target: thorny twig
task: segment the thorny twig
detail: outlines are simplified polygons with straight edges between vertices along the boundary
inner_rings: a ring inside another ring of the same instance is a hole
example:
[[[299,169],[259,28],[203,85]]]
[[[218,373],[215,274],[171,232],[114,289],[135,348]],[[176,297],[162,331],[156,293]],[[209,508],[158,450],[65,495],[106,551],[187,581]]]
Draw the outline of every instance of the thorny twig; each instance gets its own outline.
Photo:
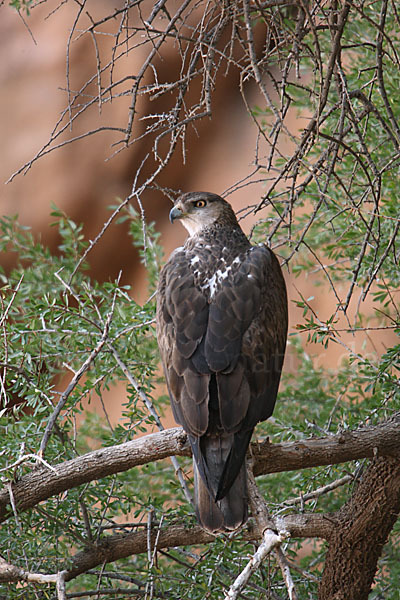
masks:
[[[160,418],[150,398],[145,393],[140,385],[127,366],[120,357],[118,352],[112,344],[108,342],[108,345],[118,365],[121,369],[129,382],[134,388],[145,405],[149,413],[154,419],[159,431],[163,431],[164,427],[161,422]],[[175,470],[186,498],[189,504],[193,504],[193,500],[182,470],[175,456],[171,456],[171,461]]]
[[[94,349],[90,353],[78,371],[75,373],[70,382],[62,394],[47,424],[40,446],[39,455],[43,457],[53,429],[61,412],[65,405],[70,395],[73,391],[85,372],[89,369],[91,364],[102,350],[108,339],[110,326],[114,311],[116,297],[114,296],[111,307],[106,319],[101,337]],[[67,288],[69,288],[68,284],[65,284]]]
[[[248,479],[249,502],[251,507],[253,517],[255,518],[256,524],[262,538],[262,542],[255,553],[242,571],[237,577],[225,595],[226,600],[236,600],[247,585],[251,576],[260,566],[273,549],[278,554],[277,557],[288,592],[290,600],[297,600],[297,595],[293,583],[288,565],[280,546],[289,536],[288,532],[282,529],[276,533],[275,529],[280,529],[274,523],[270,516],[265,502],[256,484],[254,476],[249,464],[247,471]]]
[[[285,540],[285,535],[277,534],[273,531],[269,529],[266,529],[263,534],[263,540],[256,552],[243,570],[231,586],[225,597],[226,600],[236,600],[246,586],[249,579],[254,572],[258,569],[270,552]]]
[[[251,211],[258,212],[270,205],[278,215],[271,223],[270,239],[286,232],[286,243],[291,248],[285,262],[290,263],[312,236],[315,226],[323,217],[331,186],[337,184],[343,189],[343,201],[337,212],[350,211],[361,218],[363,230],[359,253],[351,265],[352,279],[346,291],[340,290],[330,281],[345,319],[355,290],[361,284],[364,300],[396,244],[397,229],[386,252],[381,253],[380,206],[382,180],[400,159],[400,126],[389,98],[386,65],[391,62],[398,67],[400,62],[389,26],[399,18],[395,8],[386,0],[382,3],[379,17],[375,22],[363,3],[350,2],[323,4],[315,1],[273,0],[269,2],[197,3],[191,0],[173,6],[167,1],[161,0],[150,7],[142,0],[126,1],[121,7],[91,16],[87,2],[79,3],[71,24],[67,47],[66,91],[68,102],[48,141],[36,155],[17,172],[26,171],[39,158],[66,144],[102,132],[121,134],[121,140],[112,142],[117,154],[126,146],[136,145],[144,159],[134,177],[131,193],[105,223],[78,263],[72,277],[123,207],[134,198],[140,198],[153,185],[181,146],[184,162],[186,158],[187,135],[198,122],[215,117],[219,78],[228,74],[237,78],[236,92],[241,97],[256,128],[256,154],[251,176],[243,180],[243,186],[255,184],[255,175],[266,172],[267,190],[261,200],[253,199]],[[109,102],[118,102],[122,97],[131,99],[126,126],[102,120],[99,127],[72,137],[68,130],[81,120],[86,112]],[[95,70],[78,90],[71,90],[72,46],[87,36],[92,42]],[[343,55],[361,43],[375,57],[370,81],[352,81],[347,76]],[[313,204],[309,221],[297,235],[292,228],[297,208],[314,183],[320,195]],[[295,89],[309,92],[310,115],[302,132],[292,125]],[[369,143],[368,128],[374,121],[385,135],[393,151],[383,166],[376,156],[374,143]],[[346,28],[353,17],[362,18],[375,34],[375,43],[353,41]],[[354,159],[353,174],[347,182],[340,173],[340,164],[349,155]],[[362,280],[362,267],[372,244],[375,254],[367,282]],[[364,217],[358,193],[361,186],[363,206],[373,198],[374,208],[368,222]],[[302,67],[306,57],[315,67],[314,85]],[[125,58],[134,55],[138,66],[133,74],[124,67]],[[258,88],[261,98],[255,101],[248,93],[250,80]],[[110,53],[105,53],[101,40],[108,36],[114,39]],[[163,72],[174,50],[173,74]],[[267,109],[259,117],[254,110],[254,102]],[[329,142],[316,152],[314,147],[322,138]],[[335,218],[329,215],[329,225],[333,231]],[[380,101],[376,101],[372,93],[379,89]],[[146,143],[146,152],[141,151],[141,143]],[[284,149],[288,139],[291,143],[290,149]],[[233,183],[230,190],[241,187]],[[269,156],[261,157],[266,148]],[[326,49],[326,33],[330,42]]]
[[[388,24],[399,19],[395,3],[383,0],[378,21],[371,19],[365,2],[327,3],[283,0],[200,3],[190,0],[170,6],[167,0],[161,0],[150,7],[140,0],[130,1],[95,19],[85,10],[87,2],[78,2],[67,43],[66,106],[46,143],[37,154],[14,174],[25,172],[41,157],[86,137],[106,132],[113,135],[112,146],[116,154],[126,147],[146,143],[143,161],[135,174],[131,192],[113,213],[78,261],[66,288],[71,290],[71,281],[85,259],[124,207],[135,197],[140,203],[145,192],[158,184],[157,179],[171,161],[180,145],[186,160],[186,134],[192,130],[198,135],[197,123],[215,116],[216,90],[219,76],[234,73],[246,108],[256,129],[255,156],[250,175],[230,186],[230,192],[261,180],[268,183],[263,199],[251,198],[249,211],[255,213],[271,207],[269,242],[279,236],[278,243],[289,247],[286,263],[290,266],[303,248],[312,249],[309,240],[317,223],[325,220],[326,228],[334,234],[337,220],[345,213],[354,216],[347,226],[360,232],[353,257],[335,261],[335,268],[345,263],[350,273],[346,289],[342,290],[318,253],[313,250],[309,252],[328,281],[337,302],[336,314],[343,313],[349,325],[346,329],[331,326],[328,333],[333,340],[343,346],[352,357],[362,360],[339,336],[339,332],[369,331],[378,327],[350,327],[348,314],[356,289],[360,289],[360,301],[365,299],[377,280],[384,281],[381,273],[393,252],[395,263],[399,261],[398,238],[400,222],[396,214],[385,214],[382,199],[382,181],[399,164],[400,130],[385,71],[389,62],[399,67],[399,59]],[[97,345],[73,377],[53,412],[41,443],[41,456],[25,455],[7,468],[14,468],[30,457],[47,464],[42,457],[52,430],[70,394],[106,343],[117,363],[146,406],[161,432],[163,427],[151,401],[120,356],[108,334],[112,310],[105,322]],[[69,133],[91,109],[102,111],[103,104],[131,100],[125,127],[113,122],[73,136]],[[90,37],[95,56],[95,71],[78,90],[71,90],[72,46],[85,36]],[[362,44],[375,56],[368,81],[359,72],[359,81],[349,80],[342,55]],[[232,588],[230,597],[237,597],[258,561],[284,538],[267,527],[274,527],[267,524],[263,546],[255,562]],[[301,133],[290,125],[293,112],[295,89],[309,94],[309,120]],[[375,33],[368,41],[353,40],[346,32],[347,23],[358,13]],[[292,505],[316,497],[348,481],[348,476],[287,502]],[[278,547],[277,553],[290,598],[296,598],[290,573],[285,576],[286,560]],[[101,39],[115,25],[112,34],[114,41],[109,59],[103,60]],[[262,107],[261,116],[257,115],[248,91],[251,83],[257,86]],[[124,59],[141,56],[135,73],[123,71]],[[65,582],[62,574],[48,576],[56,580],[59,600],[65,599]],[[176,50],[173,75],[163,70],[172,47]],[[173,463],[186,496],[191,501],[183,474],[175,458]],[[315,66],[314,83],[302,67],[305,58]],[[0,322],[3,328],[21,282],[21,278]],[[308,212],[297,232],[294,226],[296,210]],[[368,129],[377,126],[382,133],[376,142],[369,142]],[[349,177],[343,177],[339,167],[347,161],[351,162]],[[384,237],[382,219],[393,219],[393,226]],[[8,484],[11,505],[19,524],[12,487]],[[379,147],[386,144],[390,149],[384,159],[380,158]],[[322,34],[329,33],[329,50],[324,49]],[[332,185],[339,187],[342,196],[332,195]],[[392,290],[386,290],[396,311]],[[1,366],[16,369],[5,360]],[[336,204],[334,214],[326,210]],[[151,598],[153,588],[150,584],[147,591]],[[326,325],[319,319],[321,330]],[[306,197],[306,209],[301,206]]]

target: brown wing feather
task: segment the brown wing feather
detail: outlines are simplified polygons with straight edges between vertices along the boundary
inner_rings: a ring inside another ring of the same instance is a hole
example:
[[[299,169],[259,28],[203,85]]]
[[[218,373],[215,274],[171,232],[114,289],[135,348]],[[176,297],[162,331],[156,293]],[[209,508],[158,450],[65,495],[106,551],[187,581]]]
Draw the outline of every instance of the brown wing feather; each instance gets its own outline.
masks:
[[[276,399],[285,350],[287,331],[287,301],[285,284],[278,261],[272,252],[264,246],[250,248],[237,273],[231,278],[226,279],[221,290],[215,299],[215,305],[227,306],[226,311],[232,315],[232,327],[228,327],[226,322],[218,328],[214,325],[215,335],[224,339],[232,338],[232,344],[223,369],[216,375],[218,387],[221,425],[225,431],[235,433],[231,450],[224,467],[216,498],[223,498],[235,480],[243,463],[252,431],[257,423],[272,415]],[[206,345],[206,360],[212,367],[215,354],[220,361],[218,352]],[[211,307],[209,321],[209,328],[213,313]]]
[[[208,424],[209,375],[200,373],[194,368],[191,358],[205,335],[208,319],[208,305],[205,296],[194,284],[193,274],[188,268],[184,251],[175,251],[161,272],[158,293],[157,318],[157,333],[161,357],[168,386],[175,419],[183,426],[186,431],[195,435],[205,434]]]
[[[287,304],[285,284],[277,259],[267,247],[250,247],[235,263],[214,297],[210,300],[205,291],[197,285],[184,250],[176,251],[165,266],[160,277],[157,314],[158,340],[175,418],[189,434],[196,462],[202,478],[208,486],[210,494],[220,502],[228,493],[242,469],[248,444],[253,430],[258,421],[268,418],[272,413],[276,399],[286,342],[287,324]],[[213,454],[216,436],[225,440],[219,461],[214,461]],[[239,513],[246,515],[245,507]],[[210,474],[208,464],[213,466]]]
[[[204,351],[206,361],[212,371],[217,372],[217,383],[221,392],[219,396],[222,423],[228,432],[244,428],[251,428],[271,414],[275,403],[285,349],[287,330],[287,302],[285,285],[279,264],[273,253],[266,246],[253,247],[243,256],[239,267],[233,275],[225,279],[210,308]]]

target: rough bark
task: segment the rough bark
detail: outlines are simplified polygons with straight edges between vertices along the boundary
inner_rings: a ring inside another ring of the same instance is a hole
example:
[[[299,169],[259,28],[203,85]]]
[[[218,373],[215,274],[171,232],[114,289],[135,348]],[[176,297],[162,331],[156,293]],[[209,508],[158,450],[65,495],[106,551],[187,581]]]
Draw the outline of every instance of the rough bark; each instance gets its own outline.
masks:
[[[66,573],[65,577],[66,581],[70,580],[92,568],[130,556],[148,551],[148,532],[144,529],[126,534],[117,534],[103,537],[99,543],[93,544],[72,557],[72,566]],[[331,534],[335,519],[335,515],[307,514],[297,515],[288,515],[282,518],[279,524],[280,528],[284,529],[294,537],[317,537],[328,538]],[[157,549],[179,546],[196,545],[212,542],[215,537],[197,525],[190,528],[182,525],[171,525],[162,528],[158,536]],[[260,540],[259,527],[253,527],[251,523],[240,534],[244,540]],[[151,543],[153,547],[157,535],[157,528],[153,527],[151,533]],[[271,522],[271,527],[276,528],[275,524]]]
[[[53,465],[54,471],[41,466],[11,484],[17,510],[22,511],[27,509],[52,496],[85,483],[127,470],[133,467],[174,455],[191,455],[186,435],[181,428],[177,427],[149,435],[115,446],[102,448],[65,462]],[[9,505],[10,500],[7,486],[0,490],[0,522],[4,521],[10,514]]]
[[[320,588],[320,600],[366,600],[376,568],[377,561],[400,509],[400,459],[393,457],[380,457],[374,459],[353,496],[338,513],[287,515],[271,523],[271,529],[287,530],[293,537],[318,537],[328,539],[330,543],[325,570]],[[189,454],[185,436],[181,429],[175,428],[114,447],[102,449],[56,466],[57,474],[50,470],[41,468],[13,484],[14,497],[20,510],[36,503],[43,498],[75,485],[169,455],[173,452]],[[328,464],[367,455],[376,448],[389,454],[396,453],[400,433],[398,423],[395,419],[382,425],[322,439],[274,445],[253,445],[255,466],[260,471],[280,471],[320,464]],[[98,543],[84,549],[72,558],[70,570],[64,572],[66,580],[72,579],[91,568],[148,550],[148,531],[141,530],[129,533],[104,536]],[[152,543],[158,538],[158,548],[211,542],[214,537],[197,526],[190,528],[179,525],[171,525],[158,532],[155,526],[151,532]],[[260,529],[250,524],[242,533],[245,540],[260,539]],[[22,494],[31,485],[31,495],[28,501]],[[6,490],[3,508],[4,512],[9,498]],[[32,487],[35,483],[39,488],[35,491]]]
[[[47,498],[82,484],[144,464],[174,455],[191,455],[186,435],[181,428],[172,428],[158,433],[150,434],[141,438],[112,447],[103,448],[54,466],[55,471],[42,467],[37,468],[12,484],[12,490],[17,510],[22,511],[30,508]],[[376,455],[399,456],[400,440],[400,416],[396,415],[392,420],[379,425],[333,435],[328,437],[275,444],[267,442],[262,444],[252,443],[255,475],[287,471],[316,466],[335,464]],[[11,513],[9,491],[6,485],[0,492],[0,522],[4,521]]]
[[[9,583],[23,581],[41,583],[56,583],[58,578],[58,574],[31,573],[14,565],[7,563],[0,555],[0,583],[5,582]],[[4,597],[1,595],[0,599]]]
[[[400,460],[395,458],[376,458],[370,464],[363,476],[359,485],[350,499],[338,513],[337,525],[332,531],[323,574],[319,590],[319,600],[367,600],[377,568],[377,563],[383,548],[400,512]]]
[[[254,472],[255,476],[272,472],[279,472],[340,463],[363,458],[372,458],[377,455],[394,456],[400,456],[400,413],[396,413],[390,420],[375,426],[361,428],[353,431],[347,430],[338,434],[320,438],[315,438],[279,444],[272,444],[268,442],[261,444],[252,444],[252,453],[254,460]]]

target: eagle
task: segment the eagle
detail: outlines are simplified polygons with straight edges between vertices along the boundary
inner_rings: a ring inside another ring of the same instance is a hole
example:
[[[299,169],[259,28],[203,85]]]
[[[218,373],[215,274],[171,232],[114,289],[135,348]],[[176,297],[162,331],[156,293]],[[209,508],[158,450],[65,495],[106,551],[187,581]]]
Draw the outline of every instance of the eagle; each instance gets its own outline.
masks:
[[[255,425],[270,417],[275,405],[286,344],[288,319],[286,287],[278,259],[267,245],[252,246],[239,225],[231,204],[214,193],[194,192],[180,195],[170,212],[170,222],[179,220],[190,233],[183,247],[176,248],[160,272],[157,297],[157,338],[174,417],[187,433],[193,456],[195,509],[199,523],[209,532],[236,531],[247,519],[246,453]]]

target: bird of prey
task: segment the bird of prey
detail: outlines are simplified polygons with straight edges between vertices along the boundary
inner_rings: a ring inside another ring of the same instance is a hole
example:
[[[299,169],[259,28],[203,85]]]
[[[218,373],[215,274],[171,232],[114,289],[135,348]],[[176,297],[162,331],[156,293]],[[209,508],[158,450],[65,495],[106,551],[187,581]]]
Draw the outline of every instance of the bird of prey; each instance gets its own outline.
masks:
[[[174,416],[186,432],[193,452],[195,503],[198,520],[205,529],[214,532],[235,530],[247,520],[246,453],[255,424],[271,416],[276,400],[287,338],[287,301],[286,288],[278,260],[266,245],[252,246],[240,227],[230,204],[218,195],[204,192],[185,193],[177,199],[170,213],[170,221],[180,220],[189,233],[186,243],[174,251],[161,271],[157,297],[157,337]]]

